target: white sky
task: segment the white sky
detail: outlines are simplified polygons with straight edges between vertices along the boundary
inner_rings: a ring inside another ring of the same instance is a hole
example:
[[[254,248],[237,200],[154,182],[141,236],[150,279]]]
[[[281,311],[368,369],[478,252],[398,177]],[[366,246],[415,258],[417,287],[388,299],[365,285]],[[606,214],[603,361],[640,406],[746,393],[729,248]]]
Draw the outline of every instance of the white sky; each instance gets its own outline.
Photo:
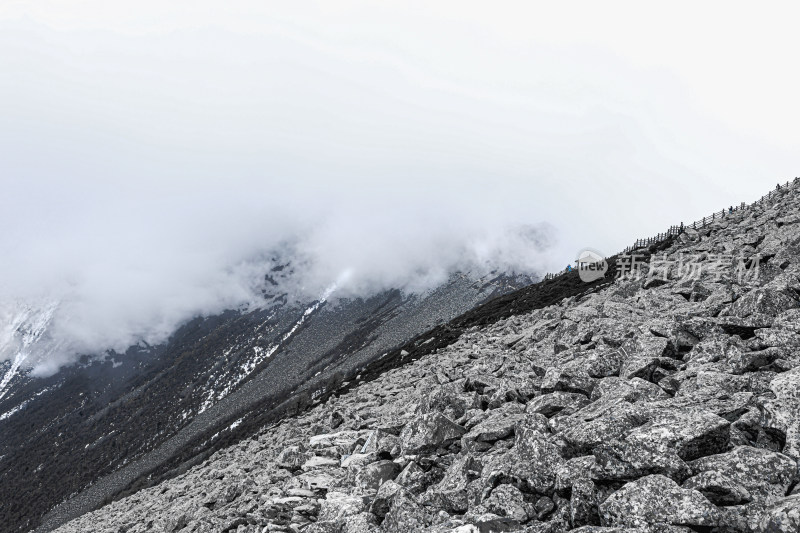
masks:
[[[586,245],[612,254],[634,240],[740,201],[752,201],[782,180],[800,175],[800,108],[797,104],[798,9],[790,3],[671,2],[659,8],[644,2],[193,2],[1,1],[0,9],[0,248],[9,252],[0,261],[0,296],[9,299],[53,291],[60,297],[70,291],[91,326],[116,324],[125,343],[157,322],[162,333],[195,312],[212,312],[243,299],[247,282],[231,282],[231,268],[293,235],[316,266],[307,283],[315,290],[348,271],[359,290],[396,284],[414,285],[419,271],[429,278],[465,261],[492,259],[502,266],[534,270],[560,268]],[[551,224],[557,241],[551,250],[525,249],[514,226]]]

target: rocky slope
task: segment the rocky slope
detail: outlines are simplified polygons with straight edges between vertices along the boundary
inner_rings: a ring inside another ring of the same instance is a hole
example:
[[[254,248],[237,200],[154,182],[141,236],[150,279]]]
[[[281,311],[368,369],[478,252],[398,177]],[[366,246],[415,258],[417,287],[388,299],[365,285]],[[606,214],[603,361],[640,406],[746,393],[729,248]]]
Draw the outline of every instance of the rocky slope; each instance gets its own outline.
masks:
[[[211,453],[250,433],[292,406],[286,399],[302,404],[310,393],[303,388],[322,387],[438,324],[462,313],[485,300],[531,282],[527,279],[493,275],[482,278],[459,275],[427,294],[412,296],[389,290],[367,299],[290,302],[280,290],[281,278],[292,275],[279,264],[267,275],[269,293],[265,307],[247,312],[233,311],[192,321],[178,330],[164,346],[135,346],[123,354],[115,353],[102,360],[88,358],[47,378],[36,378],[23,371],[0,366],[7,377],[0,401],[0,532],[28,531],[38,526],[42,517],[63,501],[49,516],[55,525],[101,506],[108,499],[150,485],[208,457]],[[31,327],[19,331],[31,338]]]
[[[644,265],[642,279],[628,278],[528,312],[508,296],[499,320],[471,327],[442,344],[435,329],[427,341],[437,349],[368,380],[365,376],[304,412],[268,426],[177,477],[138,492],[60,527],[58,532],[113,531],[368,533],[524,531],[528,533],[581,532],[800,532],[800,490],[797,486],[800,446],[800,189],[793,186],[762,202],[713,222],[699,231],[688,230],[663,246],[659,272]]]

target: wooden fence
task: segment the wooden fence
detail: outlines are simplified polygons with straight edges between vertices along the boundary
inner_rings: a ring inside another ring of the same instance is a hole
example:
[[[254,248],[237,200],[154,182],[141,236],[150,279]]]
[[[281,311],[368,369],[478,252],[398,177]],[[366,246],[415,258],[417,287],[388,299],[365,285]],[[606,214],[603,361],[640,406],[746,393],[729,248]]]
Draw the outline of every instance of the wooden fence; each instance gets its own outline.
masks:
[[[636,240],[633,245],[626,247],[622,253],[627,254],[637,249],[646,248],[652,245],[660,243],[673,236],[677,236],[688,228],[696,229],[701,229],[717,221],[733,215],[737,213],[768,201],[790,187],[796,188],[800,182],[800,177],[796,177],[782,185],[779,183],[776,188],[749,205],[743,202],[736,206],[732,206],[686,225],[682,223],[678,225],[672,226],[666,231],[658,234],[652,237]],[[559,272],[545,274],[542,281],[553,279],[570,271],[570,266]]]

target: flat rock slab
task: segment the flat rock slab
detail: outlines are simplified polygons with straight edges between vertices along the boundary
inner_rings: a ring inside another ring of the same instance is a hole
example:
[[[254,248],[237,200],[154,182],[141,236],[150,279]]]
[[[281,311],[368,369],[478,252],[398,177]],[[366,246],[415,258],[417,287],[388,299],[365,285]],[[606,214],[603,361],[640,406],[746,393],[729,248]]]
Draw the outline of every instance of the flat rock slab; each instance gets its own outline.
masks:
[[[657,414],[653,421],[632,430],[624,439],[628,442],[635,445],[640,445],[650,449],[672,449],[684,462],[708,455],[718,453],[726,449],[730,440],[730,422],[719,416],[703,410],[693,409],[676,412],[666,412]]]

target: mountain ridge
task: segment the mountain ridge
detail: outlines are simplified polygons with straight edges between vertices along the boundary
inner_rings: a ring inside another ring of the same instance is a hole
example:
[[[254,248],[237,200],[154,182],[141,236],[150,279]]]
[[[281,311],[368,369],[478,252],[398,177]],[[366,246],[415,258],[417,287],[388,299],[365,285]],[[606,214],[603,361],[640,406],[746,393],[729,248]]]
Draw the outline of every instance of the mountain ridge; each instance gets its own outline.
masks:
[[[635,251],[646,259],[638,275],[584,285],[573,272],[495,299],[435,330],[419,336],[375,368],[373,378],[343,384],[339,391],[280,421],[265,425],[258,434],[217,452],[201,464],[153,488],[143,490],[59,528],[64,533],[79,531],[88,524],[110,531],[144,531],[151,527],[170,531],[306,531],[310,533],[362,533],[422,531],[430,533],[500,532],[555,533],[560,531],[653,533],[795,531],[800,525],[799,467],[800,327],[800,200],[795,185],[748,209]],[[557,284],[576,290],[565,298],[543,289]],[[718,256],[728,258],[721,273],[710,268]],[[655,270],[656,260],[672,265],[663,276]],[[687,257],[706,267],[683,271]]]

